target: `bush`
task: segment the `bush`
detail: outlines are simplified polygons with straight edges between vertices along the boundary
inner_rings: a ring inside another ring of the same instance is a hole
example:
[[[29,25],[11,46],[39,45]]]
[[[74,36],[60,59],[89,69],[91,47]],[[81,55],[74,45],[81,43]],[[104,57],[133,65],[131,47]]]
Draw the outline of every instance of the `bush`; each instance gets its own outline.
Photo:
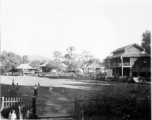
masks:
[[[139,119],[150,120],[151,111],[149,110],[151,109],[150,104],[151,104],[150,99],[146,97],[144,98],[137,98],[136,96],[128,95],[118,95],[120,96],[106,97],[106,96],[101,98],[96,101],[92,99],[89,100],[91,101],[86,101],[84,100],[82,105],[83,107],[85,117],[102,116],[109,116],[125,119],[131,120],[134,119]]]
[[[16,103],[16,104],[8,108],[4,108],[1,112],[1,114],[4,118],[8,118],[9,116],[10,111],[15,110],[17,117],[18,120],[19,118],[19,107],[18,109],[19,103]]]

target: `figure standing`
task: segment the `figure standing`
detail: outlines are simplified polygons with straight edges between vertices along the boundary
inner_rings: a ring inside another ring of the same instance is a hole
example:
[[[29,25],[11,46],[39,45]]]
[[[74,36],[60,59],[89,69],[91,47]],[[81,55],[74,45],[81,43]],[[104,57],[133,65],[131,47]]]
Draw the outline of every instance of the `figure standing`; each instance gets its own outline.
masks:
[[[49,90],[50,94],[52,94],[52,90],[53,90],[51,86],[50,85]]]
[[[18,89],[18,82],[17,84],[17,91]]]
[[[9,116],[8,119],[11,120],[12,110],[9,112]]]
[[[14,86],[14,78],[12,81],[12,86]]]
[[[11,120],[16,120],[17,118],[15,111],[16,110],[13,110],[11,116]]]
[[[40,87],[40,83],[38,83],[38,87]]]
[[[35,84],[34,89],[34,96],[37,96],[37,86]]]

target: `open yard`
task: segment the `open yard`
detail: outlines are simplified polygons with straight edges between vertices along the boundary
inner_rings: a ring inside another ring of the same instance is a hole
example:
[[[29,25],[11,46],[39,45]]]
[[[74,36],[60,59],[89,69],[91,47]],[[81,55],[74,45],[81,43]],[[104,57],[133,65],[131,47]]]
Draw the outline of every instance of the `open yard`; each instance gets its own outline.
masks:
[[[100,96],[118,96],[118,98],[120,94],[123,95],[134,95],[138,97],[150,96],[150,85],[142,85],[122,83],[105,82],[101,81],[85,80],[77,81],[79,80],[67,79],[53,79],[36,77],[26,76],[2,76],[1,79],[1,90],[2,96],[25,96],[29,95],[32,96],[33,94],[33,86],[36,84],[40,83],[40,87],[38,88],[37,105],[37,115],[40,116],[51,116],[74,115],[74,102],[75,98],[84,98],[82,99],[91,98],[96,98]],[[49,86],[53,86],[53,92],[51,95],[49,92]],[[12,86],[12,78],[14,81],[16,86]],[[19,84],[19,88],[17,91],[16,84],[17,83]]]

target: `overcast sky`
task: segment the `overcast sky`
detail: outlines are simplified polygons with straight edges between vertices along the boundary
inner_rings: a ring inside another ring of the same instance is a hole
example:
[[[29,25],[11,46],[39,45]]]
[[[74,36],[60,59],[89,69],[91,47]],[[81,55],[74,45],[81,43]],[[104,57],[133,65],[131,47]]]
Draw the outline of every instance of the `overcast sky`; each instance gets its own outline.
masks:
[[[64,54],[68,51],[65,50],[70,46],[75,46],[76,52],[80,54],[83,50],[89,50],[96,57],[102,60],[107,56],[114,50],[121,47],[134,43],[141,44],[142,34],[147,30],[151,31],[152,23],[152,0],[100,0],[1,0],[1,51],[5,50],[13,52],[20,55],[39,55],[51,58],[53,51],[59,51]]]

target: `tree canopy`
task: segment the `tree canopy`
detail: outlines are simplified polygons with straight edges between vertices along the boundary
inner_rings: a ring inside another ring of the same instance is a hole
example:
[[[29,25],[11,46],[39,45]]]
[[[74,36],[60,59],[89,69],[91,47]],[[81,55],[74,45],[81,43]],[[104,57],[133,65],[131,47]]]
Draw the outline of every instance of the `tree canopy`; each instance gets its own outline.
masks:
[[[151,54],[151,32],[147,30],[144,34],[143,32],[142,38],[143,36],[141,46],[144,48],[146,53]]]
[[[54,57],[56,61],[60,61],[61,57],[62,57],[62,53],[58,51],[54,51],[53,53],[53,57]]]

